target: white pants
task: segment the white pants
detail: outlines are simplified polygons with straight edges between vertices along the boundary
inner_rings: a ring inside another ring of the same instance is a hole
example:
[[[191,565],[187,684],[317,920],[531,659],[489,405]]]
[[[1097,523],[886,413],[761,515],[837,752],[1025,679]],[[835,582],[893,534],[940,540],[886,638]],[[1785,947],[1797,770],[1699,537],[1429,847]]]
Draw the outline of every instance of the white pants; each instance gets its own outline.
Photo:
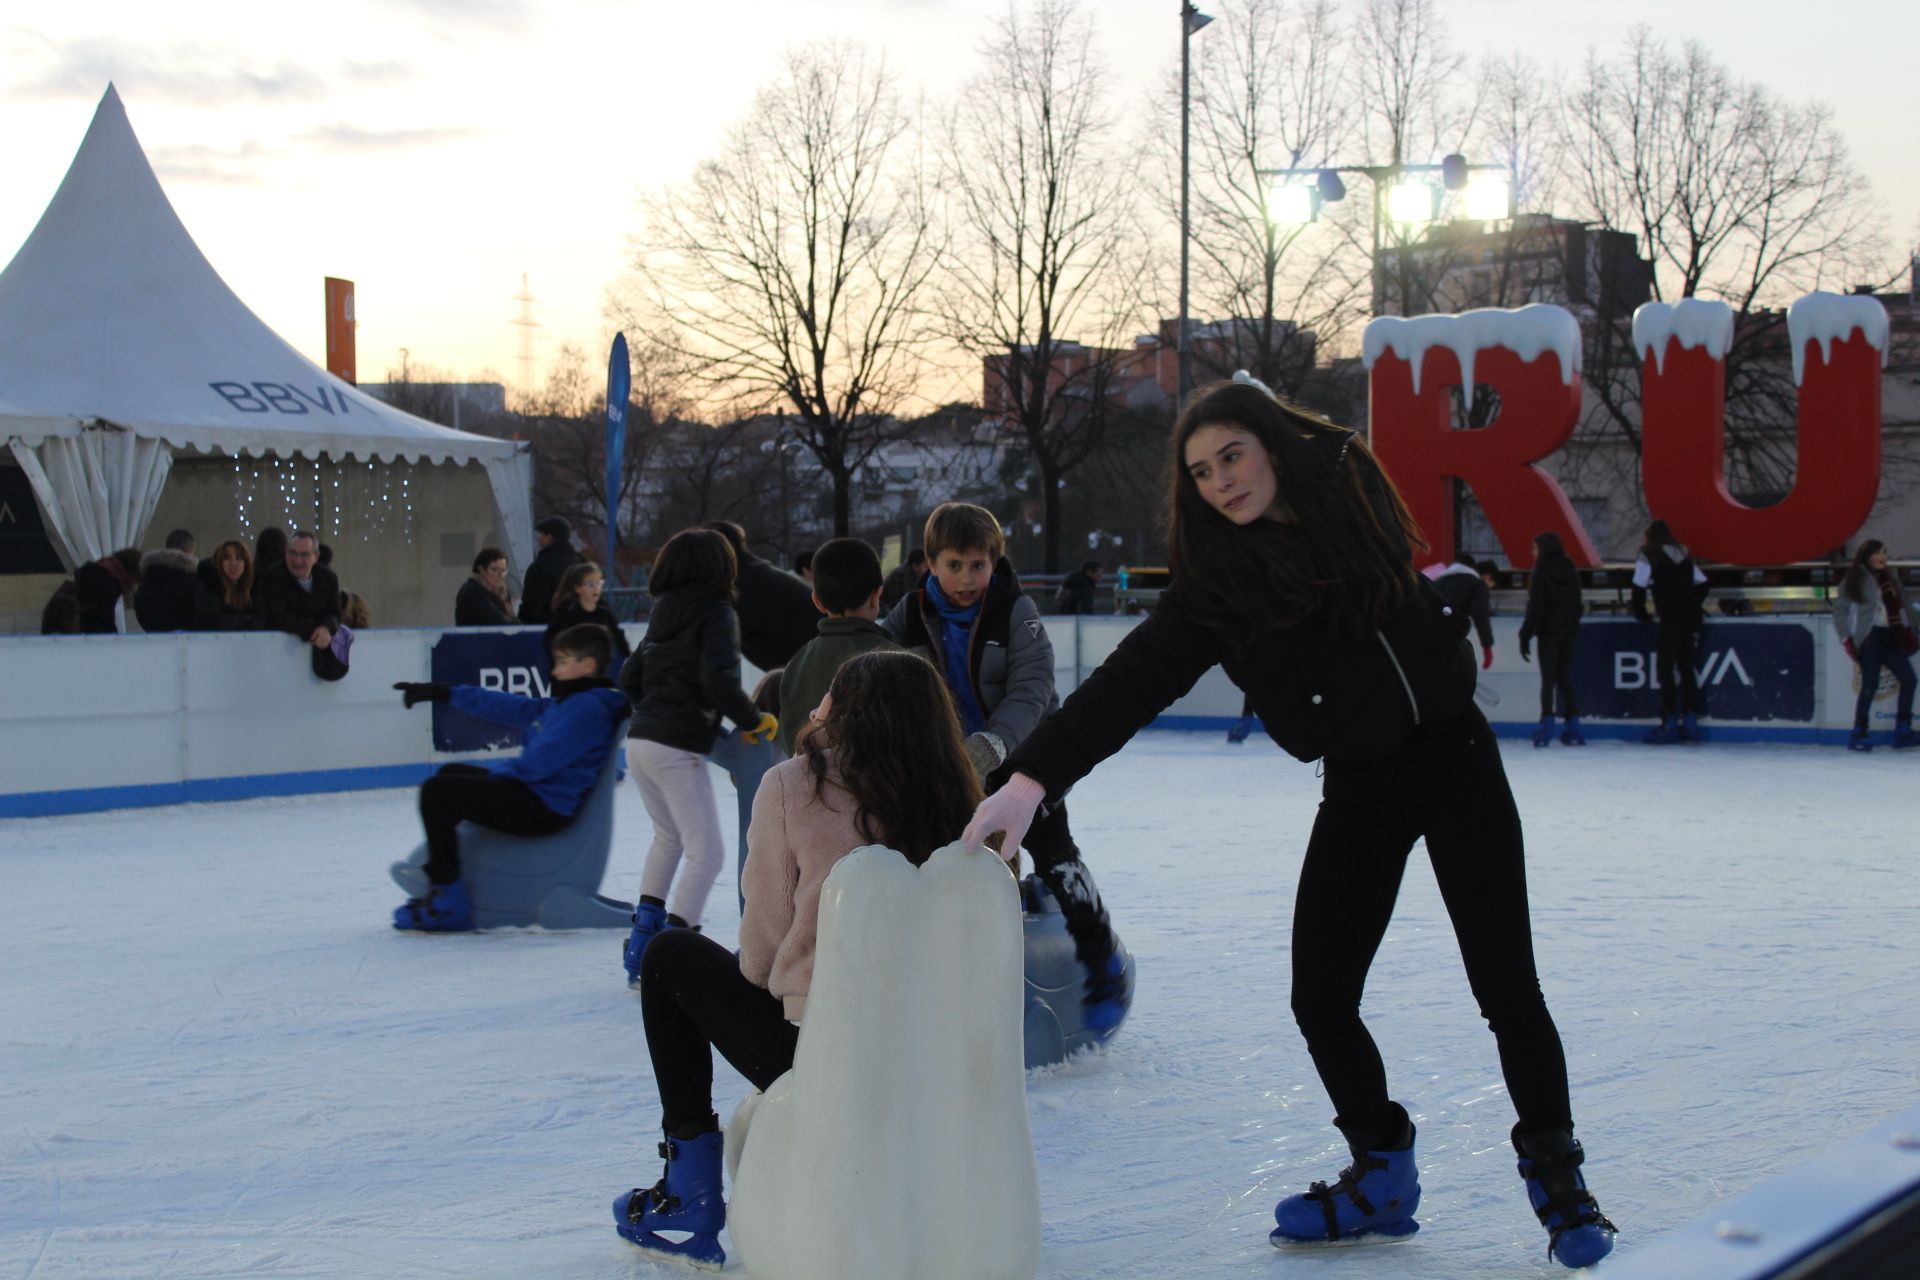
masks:
[[[705,756],[643,739],[628,739],[628,763],[656,833],[643,866],[640,894],[666,900],[668,911],[692,926],[700,924],[705,903],[724,861],[724,846],[715,798]],[[684,871],[676,877],[684,861]]]

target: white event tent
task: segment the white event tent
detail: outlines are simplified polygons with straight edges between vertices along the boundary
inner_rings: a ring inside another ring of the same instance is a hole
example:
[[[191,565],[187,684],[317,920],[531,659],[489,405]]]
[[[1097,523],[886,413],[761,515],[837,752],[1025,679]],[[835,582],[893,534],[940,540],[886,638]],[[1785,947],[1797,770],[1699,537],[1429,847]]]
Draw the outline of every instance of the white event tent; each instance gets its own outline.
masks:
[[[532,560],[531,456],[525,444],[452,430],[390,407],[309,361],[261,321],[218,276],[175,213],[137,140],[116,90],[109,85],[70,168],[31,235],[0,276],[0,439],[27,476],[55,545],[70,567],[144,541],[177,460],[229,458],[218,481],[229,491],[243,459],[308,460],[365,472],[427,463],[419,489],[459,487],[443,480],[448,468],[483,467],[493,510],[466,514],[469,527],[492,521],[517,575]],[[407,500],[431,508],[433,494],[411,489]]]

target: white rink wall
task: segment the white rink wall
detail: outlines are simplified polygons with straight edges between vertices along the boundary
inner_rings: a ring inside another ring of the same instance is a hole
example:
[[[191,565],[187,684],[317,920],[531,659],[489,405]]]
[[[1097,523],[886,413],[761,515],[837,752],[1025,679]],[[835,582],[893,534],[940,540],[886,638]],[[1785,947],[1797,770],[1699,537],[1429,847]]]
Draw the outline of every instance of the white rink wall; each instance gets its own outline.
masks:
[[[396,681],[430,679],[432,646],[446,633],[438,629],[377,629],[358,633],[349,676],[331,685],[311,676],[306,646],[280,634],[244,633],[0,638],[0,656],[9,692],[0,707],[0,818],[159,804],[412,784],[449,756],[434,750],[429,713],[405,710],[390,686]],[[1812,634],[1813,715],[1807,720],[1713,724],[1721,741],[1840,741],[1851,721],[1854,669],[1838,648],[1825,617],[1713,620],[1710,634],[1734,637],[1733,650],[1765,628],[1807,628]],[[1113,615],[1045,618],[1055,648],[1057,685],[1063,697],[1108,656],[1139,619]],[[1519,661],[1516,617],[1495,617],[1495,666],[1480,677],[1499,699],[1487,714],[1506,733],[1529,727],[1537,716],[1538,668]],[[1220,727],[1240,714],[1241,694],[1217,667],[1161,717],[1161,728]],[[1611,676],[1625,688],[1647,679],[1654,629],[1626,620],[1593,619],[1582,630],[1598,642],[1605,627],[1638,628],[1631,641],[1644,658],[1623,660]],[[1709,709],[1716,684],[1770,678],[1758,660],[1715,663],[1704,679]],[[1591,718],[1588,735],[1639,736],[1648,721]],[[528,688],[535,674],[527,667],[502,671],[505,688]],[[1891,717],[1891,685],[1876,709],[1876,728]],[[637,643],[645,627],[630,623],[627,637]]]

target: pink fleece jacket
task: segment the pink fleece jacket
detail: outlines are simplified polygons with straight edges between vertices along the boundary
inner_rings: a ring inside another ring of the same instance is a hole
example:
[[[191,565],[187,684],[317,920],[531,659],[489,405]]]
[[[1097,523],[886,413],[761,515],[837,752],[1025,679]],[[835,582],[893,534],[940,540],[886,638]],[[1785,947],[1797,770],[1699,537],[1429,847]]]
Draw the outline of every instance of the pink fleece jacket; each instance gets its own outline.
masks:
[[[856,829],[854,797],[840,785],[829,755],[829,774],[821,797],[815,795],[814,776],[804,756],[782,762],[764,775],[755,799],[747,837],[748,851],[742,887],[746,902],[739,935],[741,972],[748,980],[782,998],[787,1019],[797,1024],[802,1019],[814,961],[820,893],[832,866],[855,849],[871,842]]]

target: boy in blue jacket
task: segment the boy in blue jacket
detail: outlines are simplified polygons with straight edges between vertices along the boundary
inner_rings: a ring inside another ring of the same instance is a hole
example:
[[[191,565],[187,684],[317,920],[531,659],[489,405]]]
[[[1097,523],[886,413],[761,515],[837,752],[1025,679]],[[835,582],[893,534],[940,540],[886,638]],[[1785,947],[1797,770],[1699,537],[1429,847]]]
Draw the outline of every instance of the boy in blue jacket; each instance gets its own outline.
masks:
[[[617,748],[616,731],[630,711],[628,701],[603,675],[611,657],[611,638],[602,627],[588,623],[565,630],[554,640],[551,698],[525,697],[464,685],[401,682],[394,685],[409,708],[423,701],[448,702],[464,713],[526,730],[520,755],[488,765],[449,763],[422,784],[418,801],[429,850],[425,870],[433,888],[427,899],[410,899],[393,913],[396,929],[442,932],[473,929],[472,903],[461,880],[457,827],[463,821],[515,835],[534,836],[556,833],[572,821],[594,786],[609,752]]]

